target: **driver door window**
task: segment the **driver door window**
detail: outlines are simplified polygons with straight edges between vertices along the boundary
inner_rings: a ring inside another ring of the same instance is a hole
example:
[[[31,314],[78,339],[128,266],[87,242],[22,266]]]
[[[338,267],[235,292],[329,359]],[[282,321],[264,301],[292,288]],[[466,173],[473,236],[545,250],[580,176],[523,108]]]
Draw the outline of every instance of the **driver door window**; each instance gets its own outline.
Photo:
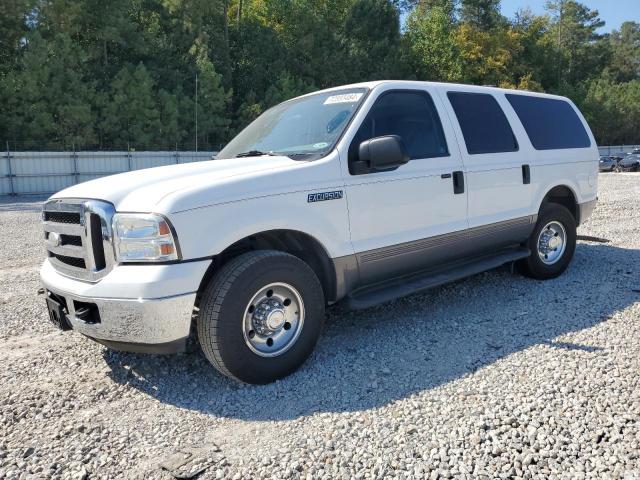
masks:
[[[373,138],[388,135],[397,135],[401,137],[411,160],[448,156],[449,152],[440,120],[430,95],[426,92],[393,91],[384,94],[379,97],[356,134],[349,148],[349,164],[357,160],[359,146],[363,141]]]

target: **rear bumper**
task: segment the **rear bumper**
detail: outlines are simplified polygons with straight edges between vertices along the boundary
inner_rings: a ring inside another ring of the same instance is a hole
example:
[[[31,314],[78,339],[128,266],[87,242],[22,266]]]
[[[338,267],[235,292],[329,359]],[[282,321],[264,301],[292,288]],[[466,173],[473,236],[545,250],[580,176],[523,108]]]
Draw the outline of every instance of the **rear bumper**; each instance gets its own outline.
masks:
[[[597,196],[595,199],[582,203],[578,204],[578,214],[579,216],[577,224],[579,225],[585,222],[591,215],[597,203]]]
[[[190,333],[192,315],[199,284],[210,261],[168,265],[153,265],[117,267],[98,283],[90,284],[63,276],[54,269],[46,260],[41,269],[41,280],[46,289],[64,300],[67,314],[66,318],[72,329],[112,348],[123,350],[156,353],[168,353],[180,351]],[[78,310],[87,304],[95,305],[98,314],[86,319]]]

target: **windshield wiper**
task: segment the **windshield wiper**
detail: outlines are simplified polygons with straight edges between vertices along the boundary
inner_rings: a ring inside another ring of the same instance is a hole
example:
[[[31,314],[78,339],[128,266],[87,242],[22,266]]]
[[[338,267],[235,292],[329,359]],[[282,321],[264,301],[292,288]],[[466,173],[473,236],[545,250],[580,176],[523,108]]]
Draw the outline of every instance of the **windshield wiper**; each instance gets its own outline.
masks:
[[[253,150],[245,152],[244,152],[237,154],[234,158],[250,157],[255,156],[272,156],[276,155],[275,153],[271,152],[264,152],[257,150]]]
[[[311,156],[316,155],[317,155],[317,152],[293,152],[289,153],[283,154],[290,158],[295,160],[296,159],[304,159]]]

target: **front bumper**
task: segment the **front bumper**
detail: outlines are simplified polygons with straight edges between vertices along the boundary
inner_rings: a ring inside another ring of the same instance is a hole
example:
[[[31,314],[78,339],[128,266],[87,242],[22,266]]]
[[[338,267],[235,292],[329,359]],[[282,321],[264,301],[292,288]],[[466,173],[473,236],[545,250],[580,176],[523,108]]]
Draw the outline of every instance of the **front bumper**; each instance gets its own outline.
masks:
[[[139,351],[177,351],[189,335],[193,310],[199,285],[211,261],[190,262],[167,265],[135,265],[117,266],[104,278],[95,284],[69,278],[58,273],[47,259],[40,270],[41,280],[45,288],[57,296],[63,298],[67,313],[66,318],[72,329],[116,349]],[[86,304],[94,304],[100,314],[86,321],[76,311]]]

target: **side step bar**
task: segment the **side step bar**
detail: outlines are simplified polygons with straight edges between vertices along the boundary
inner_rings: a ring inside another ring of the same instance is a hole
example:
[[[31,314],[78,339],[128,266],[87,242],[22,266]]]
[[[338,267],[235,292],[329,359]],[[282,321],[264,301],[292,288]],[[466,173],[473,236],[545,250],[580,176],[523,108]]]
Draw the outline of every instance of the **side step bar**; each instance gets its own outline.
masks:
[[[494,254],[462,262],[437,270],[432,270],[393,279],[357,290],[348,296],[345,300],[347,306],[352,309],[364,309],[408,295],[420,292],[473,275],[496,268],[507,263],[526,258],[531,254],[530,249],[518,247],[499,251]]]

